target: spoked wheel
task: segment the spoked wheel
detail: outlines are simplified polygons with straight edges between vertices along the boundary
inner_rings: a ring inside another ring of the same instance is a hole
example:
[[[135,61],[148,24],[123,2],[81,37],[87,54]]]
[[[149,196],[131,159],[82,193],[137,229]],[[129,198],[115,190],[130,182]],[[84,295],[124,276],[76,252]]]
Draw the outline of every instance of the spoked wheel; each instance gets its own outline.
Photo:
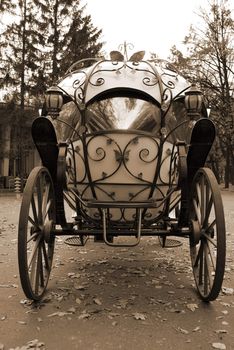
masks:
[[[44,167],[36,167],[31,172],[26,184],[23,195],[19,219],[18,240],[18,259],[20,278],[23,290],[27,298],[35,300],[40,300],[46,289],[51,269],[54,249],[54,237],[51,232],[55,224],[55,204],[53,183],[48,170]]]
[[[198,291],[202,300],[207,301],[211,301],[216,299],[221,289],[222,285],[225,268],[226,241],[224,213],[221,195],[216,179],[212,171],[207,168],[200,168],[197,172],[194,178],[192,186],[190,209],[190,220],[192,228],[192,232],[190,238],[190,250],[193,272]]]

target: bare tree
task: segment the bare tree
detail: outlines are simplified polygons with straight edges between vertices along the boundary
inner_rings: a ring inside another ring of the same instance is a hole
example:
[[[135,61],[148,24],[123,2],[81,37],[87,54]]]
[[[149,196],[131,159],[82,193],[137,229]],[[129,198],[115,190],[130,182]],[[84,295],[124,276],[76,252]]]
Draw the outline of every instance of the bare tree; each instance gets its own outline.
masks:
[[[233,92],[234,84],[234,22],[228,0],[212,0],[209,4],[209,9],[207,10],[200,8],[198,15],[201,21],[199,28],[191,27],[189,35],[185,37],[184,44],[186,45],[188,53],[186,57],[174,47],[172,50],[173,58],[178,67],[180,66],[184,72],[186,78],[197,81],[206,93],[207,103],[211,109],[211,113],[210,117],[213,118],[217,126],[218,138],[218,142],[225,160],[225,187],[229,187],[229,182],[234,183],[233,174],[234,176],[234,137],[233,133],[234,129],[234,110],[233,112],[234,98]]]

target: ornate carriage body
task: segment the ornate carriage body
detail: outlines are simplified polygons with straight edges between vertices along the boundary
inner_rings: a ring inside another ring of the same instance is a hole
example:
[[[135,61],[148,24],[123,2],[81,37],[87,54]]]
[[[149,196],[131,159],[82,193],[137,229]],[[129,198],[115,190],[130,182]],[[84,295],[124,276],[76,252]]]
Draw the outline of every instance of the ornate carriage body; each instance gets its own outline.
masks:
[[[130,222],[136,220],[136,208],[144,208],[144,220],[154,222],[162,215],[168,203],[168,199],[177,187],[177,150],[172,137],[166,137],[167,125],[171,128],[175,127],[180,121],[176,120],[172,111],[165,117],[161,115],[160,106],[164,103],[167,109],[166,99],[173,98],[173,94],[167,96],[165,90],[168,86],[174,94],[181,92],[181,86],[188,86],[185,82],[180,82],[179,91],[176,85],[178,77],[176,73],[166,70],[160,75],[157,71],[153,62],[113,62],[106,61],[97,63],[91,68],[70,74],[57,85],[76,98],[78,106],[87,106],[84,110],[76,111],[76,119],[73,123],[75,131],[69,127],[61,129],[66,135],[58,135],[59,138],[72,140],[72,145],[68,149],[67,162],[68,166],[67,187],[74,195],[78,194],[86,204],[82,205],[83,212],[90,218],[97,221],[101,219],[102,215],[100,208],[108,208],[108,218],[115,223],[125,221]],[[67,107],[59,118],[58,123],[67,122]],[[163,74],[164,81],[160,78]],[[82,129],[82,119],[84,120]]]
[[[203,167],[215,137],[215,128],[213,123],[208,119],[200,91],[186,82],[169,63],[161,60],[144,61],[139,53],[128,60],[122,56],[109,60],[91,60],[91,64],[87,65],[88,60],[77,62],[68,71],[64,78],[48,90],[44,110],[44,116],[35,120],[32,127],[32,135],[42,161],[42,166],[34,169],[27,182],[21,210],[19,229],[19,255],[23,253],[24,259],[19,259],[20,272],[23,289],[29,298],[38,299],[43,295],[47,282],[51,266],[55,235],[79,236],[80,246],[85,244],[87,237],[93,236],[96,241],[102,240],[107,244],[113,246],[133,246],[139,243],[142,236],[158,236],[164,248],[167,236],[189,237],[194,275],[200,297],[205,300],[214,300],[220,291],[224,271],[225,247],[225,232],[221,198],[212,171]],[[65,201],[74,212],[72,223],[68,221],[65,208]],[[30,258],[24,247],[30,244],[34,244]],[[38,269],[37,281],[33,271],[36,265]],[[212,247],[208,254],[204,242]],[[119,240],[122,235],[132,239]]]

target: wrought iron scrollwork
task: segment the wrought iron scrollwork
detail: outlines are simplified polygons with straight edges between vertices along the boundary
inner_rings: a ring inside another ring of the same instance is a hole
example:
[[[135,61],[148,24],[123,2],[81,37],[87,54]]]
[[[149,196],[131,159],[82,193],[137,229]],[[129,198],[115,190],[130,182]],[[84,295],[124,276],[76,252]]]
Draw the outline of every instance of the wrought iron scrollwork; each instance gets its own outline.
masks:
[[[70,158],[74,157],[77,167],[76,172],[72,169],[73,161],[68,162],[68,167],[69,181],[76,185],[77,190],[81,199],[85,201],[92,197],[91,187],[97,197],[105,201],[114,201],[118,200],[124,196],[125,200],[133,202],[148,199],[151,192],[153,197],[158,198],[158,207],[162,206],[166,200],[168,195],[168,189],[176,188],[176,177],[177,157],[175,148],[166,148],[170,144],[162,145],[158,139],[142,133],[138,135],[134,133],[126,133],[122,135],[117,132],[104,132],[86,136],[85,140],[80,139],[74,143],[73,151],[69,150]],[[110,210],[109,217],[116,221],[130,221],[134,219],[135,211],[134,209],[119,208],[119,209]],[[89,209],[83,208],[87,216],[96,220],[100,219],[100,212],[96,209]],[[144,215],[145,220],[152,220],[156,215],[160,215],[160,211],[156,208],[147,210]],[[86,142],[87,158],[84,157],[84,151],[83,142]],[[153,182],[155,171],[158,171],[156,183]],[[88,168],[91,175],[91,182],[88,178],[87,173]],[[160,158],[161,165],[156,166]],[[163,156],[159,157],[161,151]]]

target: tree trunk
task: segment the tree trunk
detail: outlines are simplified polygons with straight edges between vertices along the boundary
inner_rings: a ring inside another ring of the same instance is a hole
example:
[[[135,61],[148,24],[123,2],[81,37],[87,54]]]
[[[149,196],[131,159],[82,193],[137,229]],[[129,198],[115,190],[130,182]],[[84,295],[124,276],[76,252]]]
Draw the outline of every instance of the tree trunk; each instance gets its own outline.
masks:
[[[230,175],[230,149],[229,145],[227,145],[226,156],[225,174],[225,188],[229,189]]]
[[[25,96],[25,60],[26,50],[25,46],[26,36],[26,18],[27,4],[26,0],[24,0],[24,7],[23,12],[24,10],[23,19],[22,38],[22,53],[21,72],[20,91],[20,103],[21,109],[24,109],[25,100],[24,102]]]
[[[53,36],[54,35],[53,44],[53,48],[52,67],[52,78],[54,82],[57,81],[58,77],[58,62],[57,58],[58,50],[58,42],[59,38],[58,27],[58,1],[56,0],[54,7],[54,26],[53,30],[54,30]]]
[[[11,125],[9,124],[7,124],[4,129],[3,149],[3,154],[4,154],[2,166],[3,170],[3,176],[8,176],[9,174],[9,160],[11,145]]]

